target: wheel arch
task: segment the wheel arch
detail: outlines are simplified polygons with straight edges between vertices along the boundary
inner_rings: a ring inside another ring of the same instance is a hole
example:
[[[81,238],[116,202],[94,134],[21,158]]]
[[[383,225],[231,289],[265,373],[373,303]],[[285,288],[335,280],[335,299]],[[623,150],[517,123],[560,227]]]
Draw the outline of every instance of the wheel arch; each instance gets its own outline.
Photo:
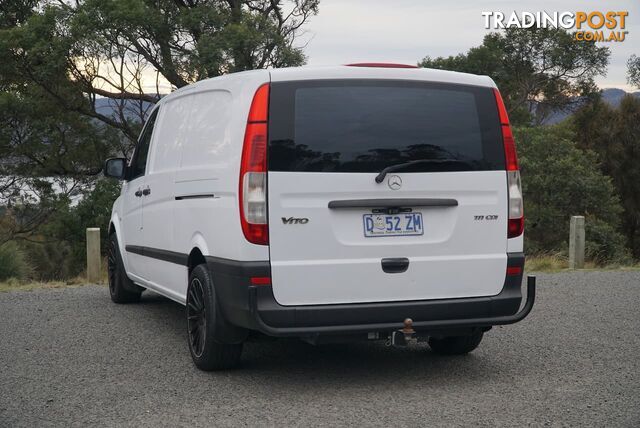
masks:
[[[221,306],[220,301],[221,296],[218,292],[214,278],[206,265],[206,260],[205,256],[199,247],[193,247],[190,252],[187,259],[188,282],[187,293],[185,297],[185,305],[189,303],[189,289],[191,286],[190,280],[194,269],[201,264],[205,265],[204,269],[208,272],[207,278],[211,281],[211,292],[213,296],[213,302],[216,309],[214,310],[215,318],[214,335],[219,343],[230,344],[241,344],[247,337],[250,331],[245,328],[233,324],[228,321],[228,317],[223,306]]]
[[[187,263],[187,270],[188,278],[191,274],[191,273],[195,267],[201,264],[205,264],[206,260],[202,252],[199,247],[195,247],[191,249],[191,250],[188,256]]]
[[[109,223],[107,236],[111,236],[111,234],[115,233],[117,240],[120,253],[126,272],[129,272],[128,259],[121,228],[120,219],[116,213],[113,214]]]
[[[209,248],[205,239],[203,235],[199,232],[195,232],[192,236],[190,240],[190,247],[189,254],[187,262],[188,272],[189,276],[197,264],[206,263],[205,256],[210,255]]]

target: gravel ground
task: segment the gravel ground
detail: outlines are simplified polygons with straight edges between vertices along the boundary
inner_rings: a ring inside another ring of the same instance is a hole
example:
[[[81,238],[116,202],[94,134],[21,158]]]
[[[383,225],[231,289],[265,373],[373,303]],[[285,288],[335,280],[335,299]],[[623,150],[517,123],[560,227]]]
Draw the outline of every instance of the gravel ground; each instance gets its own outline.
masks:
[[[517,325],[493,328],[473,354],[462,357],[438,357],[422,344],[403,349],[386,348],[382,343],[313,346],[294,340],[247,343],[241,370],[205,374],[192,365],[187,347],[183,307],[154,294],[146,293],[139,305],[115,305],[110,302],[106,287],[95,286],[26,292],[0,293],[0,426],[219,426],[334,425],[513,426],[526,425],[639,427],[640,419],[640,271],[630,272],[585,272],[539,275],[537,303],[529,317]]]

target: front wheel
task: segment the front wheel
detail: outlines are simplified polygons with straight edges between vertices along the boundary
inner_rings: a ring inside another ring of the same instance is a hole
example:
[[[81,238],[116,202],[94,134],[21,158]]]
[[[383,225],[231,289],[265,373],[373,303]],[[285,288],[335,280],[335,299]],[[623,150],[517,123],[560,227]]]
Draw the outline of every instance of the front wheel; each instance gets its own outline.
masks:
[[[128,277],[126,273],[120,252],[116,234],[112,233],[109,237],[108,258],[107,256],[108,268],[108,276],[109,288],[111,300],[115,303],[130,303],[139,302],[143,289],[132,282]]]
[[[434,353],[445,355],[461,355],[466,354],[474,350],[479,346],[484,334],[482,331],[477,331],[469,335],[461,336],[453,336],[440,338],[430,337],[428,343]]]
[[[200,369],[206,371],[221,370],[233,368],[239,365],[243,345],[241,341],[230,343],[224,338],[232,335],[234,327],[228,324],[220,312],[210,274],[205,265],[197,265],[190,275],[187,293],[186,309],[189,345],[190,352],[195,365]]]

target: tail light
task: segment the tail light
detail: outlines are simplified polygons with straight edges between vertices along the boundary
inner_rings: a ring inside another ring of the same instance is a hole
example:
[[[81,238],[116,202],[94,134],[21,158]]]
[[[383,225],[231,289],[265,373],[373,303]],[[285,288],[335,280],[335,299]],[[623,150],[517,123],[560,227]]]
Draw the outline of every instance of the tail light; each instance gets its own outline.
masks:
[[[522,274],[522,266],[508,266],[506,272],[507,276],[516,276]]]
[[[252,285],[271,285],[271,277],[250,277],[250,281]]]
[[[523,232],[524,228],[524,217],[522,191],[519,168],[514,139],[505,106],[499,91],[494,88],[494,93],[498,109],[504,147],[507,176],[508,194],[508,238],[512,238],[520,236]]]
[[[240,170],[239,189],[239,199],[241,224],[245,238],[251,243],[263,245],[268,245],[267,190],[267,152],[269,84],[264,84],[258,88],[252,101],[247,123],[244,140]]]

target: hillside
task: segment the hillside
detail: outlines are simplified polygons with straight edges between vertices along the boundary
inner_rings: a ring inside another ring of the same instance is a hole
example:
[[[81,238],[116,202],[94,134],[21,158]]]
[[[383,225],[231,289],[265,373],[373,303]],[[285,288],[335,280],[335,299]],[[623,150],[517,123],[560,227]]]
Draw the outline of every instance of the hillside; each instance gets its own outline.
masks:
[[[630,93],[618,88],[609,88],[602,90],[602,96],[603,100],[613,107],[618,107],[622,99],[626,94],[630,94],[640,99],[640,91],[632,92]],[[555,113],[545,120],[544,124],[549,125],[555,124],[563,120],[572,114],[572,111],[564,111],[560,112]]]

